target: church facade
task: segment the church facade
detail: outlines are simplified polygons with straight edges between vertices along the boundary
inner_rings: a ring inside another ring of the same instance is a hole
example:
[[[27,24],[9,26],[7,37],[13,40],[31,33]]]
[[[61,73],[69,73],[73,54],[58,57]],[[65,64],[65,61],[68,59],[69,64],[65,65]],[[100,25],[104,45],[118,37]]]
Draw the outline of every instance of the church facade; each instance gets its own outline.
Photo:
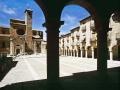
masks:
[[[0,55],[9,55],[13,56],[19,54],[26,54],[41,53],[41,43],[43,39],[43,32],[41,31],[36,30],[32,29],[32,10],[28,9],[26,9],[25,12],[25,20],[11,19],[10,20],[10,27],[0,27],[0,43],[1,41],[0,46]]]

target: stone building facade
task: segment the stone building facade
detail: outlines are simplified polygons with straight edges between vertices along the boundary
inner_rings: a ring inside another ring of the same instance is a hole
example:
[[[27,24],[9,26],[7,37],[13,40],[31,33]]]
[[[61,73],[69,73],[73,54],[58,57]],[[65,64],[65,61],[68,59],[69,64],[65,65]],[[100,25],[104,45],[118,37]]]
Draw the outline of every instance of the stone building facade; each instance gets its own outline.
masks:
[[[0,54],[2,55],[6,54],[4,55],[11,55],[11,56],[19,54],[28,54],[37,53],[41,53],[41,43],[43,40],[43,33],[42,31],[34,30],[32,28],[32,10],[28,9],[26,10],[25,11],[25,20],[11,19],[10,20],[10,27],[0,27]]]
[[[64,35],[60,35],[62,36],[59,38],[59,47],[60,55],[70,56],[74,56],[84,58],[97,58],[97,32],[95,27],[94,20],[93,21],[92,16],[90,16],[80,21],[80,26],[75,28],[70,31],[71,32]],[[108,32],[108,59],[113,60],[120,60],[120,22],[115,21],[111,15],[110,22],[110,30]]]

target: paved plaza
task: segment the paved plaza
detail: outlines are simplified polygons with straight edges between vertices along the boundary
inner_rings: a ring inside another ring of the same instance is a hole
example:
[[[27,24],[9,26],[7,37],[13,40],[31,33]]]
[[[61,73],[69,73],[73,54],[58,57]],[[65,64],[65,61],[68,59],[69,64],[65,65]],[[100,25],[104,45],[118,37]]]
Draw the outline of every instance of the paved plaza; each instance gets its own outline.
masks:
[[[39,80],[46,79],[47,77],[47,71],[46,73],[47,69],[46,60],[46,55],[42,54],[37,54],[39,55],[30,55],[20,56],[15,58],[14,61],[18,61],[18,62],[15,67],[10,70],[3,79],[0,83],[0,87],[5,87],[3,86],[9,85],[15,83],[29,81]],[[60,56],[60,77],[69,76],[73,74],[74,73],[81,72],[85,72],[92,71],[97,69],[97,64],[96,59],[89,59],[77,57],[65,56]],[[116,67],[120,66],[120,61],[112,61],[108,60],[108,68],[115,67]]]

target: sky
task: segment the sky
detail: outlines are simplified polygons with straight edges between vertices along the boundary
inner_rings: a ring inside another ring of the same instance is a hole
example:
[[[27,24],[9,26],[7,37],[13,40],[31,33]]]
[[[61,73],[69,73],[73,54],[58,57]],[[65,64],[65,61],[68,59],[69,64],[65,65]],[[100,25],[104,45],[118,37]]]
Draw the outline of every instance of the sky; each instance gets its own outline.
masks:
[[[32,28],[35,29],[40,30],[44,32],[44,38],[46,41],[46,32],[45,34],[46,28],[41,25],[45,22],[45,19],[42,11],[39,6],[38,6],[34,0],[0,0],[0,26],[2,26],[9,27],[10,19],[19,19],[24,20],[25,16],[24,12],[26,8],[27,9],[32,9],[33,11],[33,17],[32,22],[33,20]],[[64,25],[61,26],[60,30],[60,34],[66,34],[66,33],[70,32],[70,30],[78,26],[79,26],[79,21],[89,16],[90,15],[88,11],[87,11],[82,7],[75,5],[71,5],[64,7],[64,8],[61,15],[61,21],[64,21]]]

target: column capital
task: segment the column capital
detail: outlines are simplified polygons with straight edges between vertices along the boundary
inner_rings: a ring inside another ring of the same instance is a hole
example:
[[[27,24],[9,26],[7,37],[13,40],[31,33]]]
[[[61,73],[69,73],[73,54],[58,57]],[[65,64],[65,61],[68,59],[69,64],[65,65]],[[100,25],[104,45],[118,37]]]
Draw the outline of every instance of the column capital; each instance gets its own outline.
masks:
[[[65,21],[60,21],[54,20],[56,21],[47,21],[44,23],[43,24],[44,27],[48,27],[53,28],[51,27],[56,28],[54,27],[58,28],[65,23],[63,22]]]

